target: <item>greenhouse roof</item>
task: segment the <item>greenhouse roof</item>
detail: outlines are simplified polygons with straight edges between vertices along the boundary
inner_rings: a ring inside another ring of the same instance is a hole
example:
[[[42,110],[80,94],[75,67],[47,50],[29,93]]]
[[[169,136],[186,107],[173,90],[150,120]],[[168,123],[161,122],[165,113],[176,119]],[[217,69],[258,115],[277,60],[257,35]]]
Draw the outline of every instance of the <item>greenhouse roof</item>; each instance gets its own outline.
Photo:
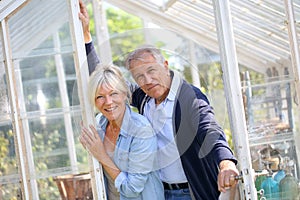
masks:
[[[230,0],[230,5],[232,21],[238,60],[240,64],[259,72],[265,73],[267,68],[272,67],[281,67],[290,65],[290,56],[289,39],[287,27],[287,18],[285,12],[285,6],[284,1],[280,0]],[[156,0],[147,1],[143,0],[128,0],[124,1],[114,0],[107,0],[105,1],[128,12],[143,18],[156,24],[162,27],[167,28],[188,36],[206,48],[214,52],[219,52],[214,14],[213,5],[211,0]],[[298,22],[300,17],[300,0],[293,0],[296,22]],[[299,23],[296,23],[297,31],[300,29]]]
[[[289,36],[287,26],[288,21],[285,12],[285,5],[283,0],[229,0],[238,61],[242,65],[259,72],[265,73],[267,68],[272,67],[283,67],[291,65],[291,56],[289,44]],[[103,0],[127,12],[138,16],[161,27],[172,30],[190,38],[209,50],[218,53],[219,51],[213,5],[211,0],[124,0]],[[59,1],[39,1],[33,0],[31,1],[20,0],[16,1],[0,1],[1,8],[0,13],[1,20],[9,13],[13,11],[24,2],[29,2],[26,7],[16,14],[20,17],[13,17],[9,25],[16,28],[11,29],[11,34],[12,48],[21,51],[30,48],[34,48],[39,45],[39,41],[43,41],[45,36],[52,34],[51,31],[56,29],[53,26],[59,27],[68,20],[67,13],[62,10]],[[293,0],[297,32],[300,32],[299,19],[300,21],[300,0]],[[35,34],[30,44],[23,38],[32,37]],[[40,22],[41,16],[44,20],[43,24]],[[38,24],[34,23],[39,20]]]

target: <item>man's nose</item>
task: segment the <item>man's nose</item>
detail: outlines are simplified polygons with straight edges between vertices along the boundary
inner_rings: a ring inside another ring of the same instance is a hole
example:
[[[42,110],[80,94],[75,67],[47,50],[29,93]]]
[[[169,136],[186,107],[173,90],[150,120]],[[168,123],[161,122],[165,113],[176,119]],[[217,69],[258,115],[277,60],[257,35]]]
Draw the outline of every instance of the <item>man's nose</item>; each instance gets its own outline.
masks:
[[[152,79],[151,75],[147,74],[145,74],[144,77],[144,84],[147,84],[151,83]]]

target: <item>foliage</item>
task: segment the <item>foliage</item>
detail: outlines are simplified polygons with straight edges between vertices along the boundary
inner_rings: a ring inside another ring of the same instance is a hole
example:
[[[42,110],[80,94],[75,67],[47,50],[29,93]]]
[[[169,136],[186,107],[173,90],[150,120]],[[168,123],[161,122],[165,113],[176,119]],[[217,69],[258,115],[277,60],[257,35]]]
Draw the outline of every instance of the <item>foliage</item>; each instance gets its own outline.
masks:
[[[14,150],[14,138],[12,128],[11,126],[1,126],[0,129],[0,176],[4,176],[17,173],[17,167],[16,156]],[[2,194],[3,198],[10,199],[16,199],[17,191],[16,193],[17,188],[15,183],[11,183],[10,184],[4,185],[0,188],[0,194]]]
[[[145,41],[144,35],[139,31],[134,31],[130,32],[130,30],[135,30],[140,29],[143,27],[141,19],[116,8],[110,7],[106,9],[107,23],[109,34],[111,35],[110,42],[112,50],[113,63],[119,66],[124,66],[124,59],[127,53],[138,46],[144,43]]]
[[[231,149],[234,151],[234,147],[232,139],[232,135],[229,129],[224,129],[224,132],[226,136],[226,138]]]
[[[117,33],[121,33],[129,30],[138,29],[143,27],[142,20],[139,18],[133,15],[127,13],[119,9],[112,7],[108,7],[110,8],[106,9],[107,23],[110,35],[113,35]]]

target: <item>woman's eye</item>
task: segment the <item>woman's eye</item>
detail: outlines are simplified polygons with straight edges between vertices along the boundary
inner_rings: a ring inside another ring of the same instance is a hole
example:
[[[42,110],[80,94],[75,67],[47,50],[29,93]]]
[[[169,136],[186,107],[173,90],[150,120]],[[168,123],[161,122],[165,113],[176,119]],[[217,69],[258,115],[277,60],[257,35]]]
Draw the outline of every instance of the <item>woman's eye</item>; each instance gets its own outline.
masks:
[[[96,99],[102,99],[104,97],[102,96],[97,96]]]

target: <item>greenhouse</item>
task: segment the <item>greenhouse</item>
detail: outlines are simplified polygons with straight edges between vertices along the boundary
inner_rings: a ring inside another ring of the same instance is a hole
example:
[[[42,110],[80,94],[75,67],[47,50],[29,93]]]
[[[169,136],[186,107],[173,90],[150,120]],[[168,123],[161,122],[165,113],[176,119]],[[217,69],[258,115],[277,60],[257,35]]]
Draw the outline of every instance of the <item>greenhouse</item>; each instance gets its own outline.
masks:
[[[88,10],[92,40],[101,62],[107,64],[112,63],[119,66],[127,80],[134,81],[125,66],[125,59],[129,52],[143,44],[150,44],[159,48],[168,61],[170,69],[176,71],[188,82],[199,88],[207,96],[212,107],[217,121],[223,130],[238,162],[237,167],[240,173],[236,178],[238,183],[235,191],[224,196],[219,199],[245,199],[249,200],[264,199],[300,199],[300,54],[299,50],[300,28],[300,0],[83,0]],[[0,199],[9,200],[26,199],[30,200],[69,199],[107,199],[102,167],[96,159],[90,155],[80,142],[81,124],[95,124],[95,114],[87,96],[89,75],[82,23],[79,17],[80,8],[78,0],[0,0],[0,149]],[[268,180],[277,185],[277,190],[263,188]]]

